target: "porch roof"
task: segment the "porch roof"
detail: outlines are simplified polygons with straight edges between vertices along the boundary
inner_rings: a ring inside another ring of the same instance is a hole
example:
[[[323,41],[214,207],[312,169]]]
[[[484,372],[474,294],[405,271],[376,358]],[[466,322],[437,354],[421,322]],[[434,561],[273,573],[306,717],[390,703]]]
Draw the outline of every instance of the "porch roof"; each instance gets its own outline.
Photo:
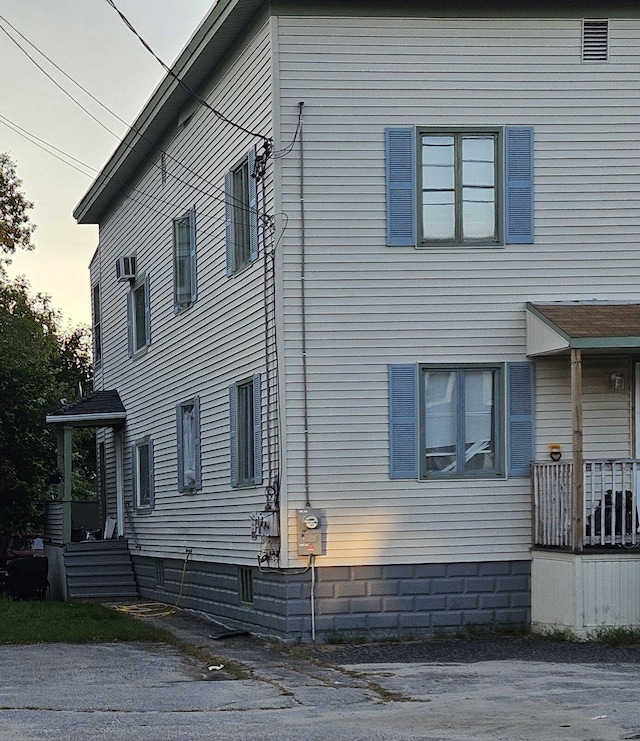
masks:
[[[103,390],[90,393],[70,404],[66,404],[46,417],[46,423],[59,424],[72,427],[107,427],[116,426],[124,423],[126,419],[126,411],[117,391],[113,390]]]
[[[563,353],[573,349],[614,352],[640,348],[640,303],[590,301],[592,302],[581,302],[528,303],[526,307],[527,337],[527,355],[531,357]]]

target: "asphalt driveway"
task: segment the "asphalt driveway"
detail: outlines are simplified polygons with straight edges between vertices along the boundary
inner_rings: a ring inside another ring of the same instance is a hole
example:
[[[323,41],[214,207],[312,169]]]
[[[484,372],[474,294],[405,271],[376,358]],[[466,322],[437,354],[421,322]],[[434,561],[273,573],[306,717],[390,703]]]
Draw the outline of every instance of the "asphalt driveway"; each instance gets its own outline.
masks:
[[[287,741],[381,741],[419,739],[434,741],[558,741],[603,741],[640,738],[640,649],[613,649],[594,644],[557,643],[535,639],[486,639],[333,646],[312,646],[286,650],[250,636],[232,637],[215,625],[184,613],[161,619],[163,626],[173,631],[180,640],[208,652],[193,659],[177,648],[163,645],[115,644],[90,646],[56,645],[0,647],[0,740],[39,741],[46,739],[122,741],[134,738],[144,740],[257,739]],[[247,672],[240,680],[228,669],[237,663]]]

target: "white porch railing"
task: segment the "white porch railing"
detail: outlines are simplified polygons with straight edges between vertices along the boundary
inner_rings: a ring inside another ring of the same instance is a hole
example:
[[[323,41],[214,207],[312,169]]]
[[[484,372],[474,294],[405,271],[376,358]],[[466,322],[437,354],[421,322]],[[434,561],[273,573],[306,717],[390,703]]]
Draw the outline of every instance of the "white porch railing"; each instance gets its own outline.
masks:
[[[638,492],[637,477],[640,469],[638,460],[628,459],[620,460],[599,459],[584,461],[584,517],[583,546],[614,546],[635,547],[640,546],[640,519],[638,515]],[[533,510],[533,544],[540,546],[572,547],[572,480],[573,464],[569,462],[533,462],[532,468]]]

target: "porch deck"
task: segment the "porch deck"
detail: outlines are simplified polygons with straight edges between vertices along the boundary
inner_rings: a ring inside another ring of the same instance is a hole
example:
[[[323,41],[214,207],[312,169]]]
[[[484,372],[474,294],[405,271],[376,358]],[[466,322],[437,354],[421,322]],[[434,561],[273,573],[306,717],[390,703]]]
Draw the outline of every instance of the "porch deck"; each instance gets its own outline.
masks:
[[[583,462],[584,488],[583,528],[582,539],[583,546],[589,548],[604,548],[609,547],[640,548],[640,519],[638,513],[638,477],[640,461],[633,459],[596,459]],[[541,547],[571,548],[573,543],[572,491],[573,483],[573,462],[533,462],[532,467],[533,520],[533,546]]]

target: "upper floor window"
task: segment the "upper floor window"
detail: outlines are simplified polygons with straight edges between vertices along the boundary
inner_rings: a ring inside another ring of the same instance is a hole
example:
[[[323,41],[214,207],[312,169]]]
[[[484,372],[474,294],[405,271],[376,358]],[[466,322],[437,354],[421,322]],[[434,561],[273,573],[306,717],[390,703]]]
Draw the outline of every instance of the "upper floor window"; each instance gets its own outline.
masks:
[[[533,183],[533,129],[526,127],[511,127],[491,129],[470,129],[426,130],[407,127],[386,129],[387,245],[394,246],[437,247],[456,246],[491,246],[514,243],[532,243],[534,238]]]
[[[153,445],[152,441],[147,437],[136,442],[132,447],[132,486],[135,505],[137,510],[149,510],[153,508],[154,504]]]
[[[199,399],[197,397],[186,402],[178,404],[176,408],[177,443],[178,477],[178,487],[180,492],[191,492],[201,488],[200,426]]]
[[[173,221],[173,250],[174,272],[174,310],[177,312],[189,306],[196,300],[197,294],[196,269],[196,240],[195,211],[193,208],[185,215]]]
[[[254,174],[255,162],[255,149],[251,149],[239,164],[225,176],[225,211],[227,275],[232,275],[258,258],[258,213],[257,184]]]
[[[498,137],[496,133],[439,133],[424,133],[420,134],[421,158],[421,206],[419,216],[422,229],[421,240],[426,243],[450,242],[464,244],[477,242],[486,243],[498,243],[501,237],[498,226]]]
[[[151,343],[150,330],[150,279],[148,274],[139,278],[132,286],[128,295],[127,306],[128,340],[129,355],[132,356],[146,348]]]
[[[100,283],[95,283],[92,288],[92,300],[93,330],[92,329],[93,340],[94,364],[100,364],[102,357],[101,315],[100,292]]]
[[[231,385],[229,398],[230,406],[231,482],[232,486],[245,486],[259,484],[262,480],[262,434],[261,419],[262,415],[260,374],[258,374],[249,379],[240,381]]]

